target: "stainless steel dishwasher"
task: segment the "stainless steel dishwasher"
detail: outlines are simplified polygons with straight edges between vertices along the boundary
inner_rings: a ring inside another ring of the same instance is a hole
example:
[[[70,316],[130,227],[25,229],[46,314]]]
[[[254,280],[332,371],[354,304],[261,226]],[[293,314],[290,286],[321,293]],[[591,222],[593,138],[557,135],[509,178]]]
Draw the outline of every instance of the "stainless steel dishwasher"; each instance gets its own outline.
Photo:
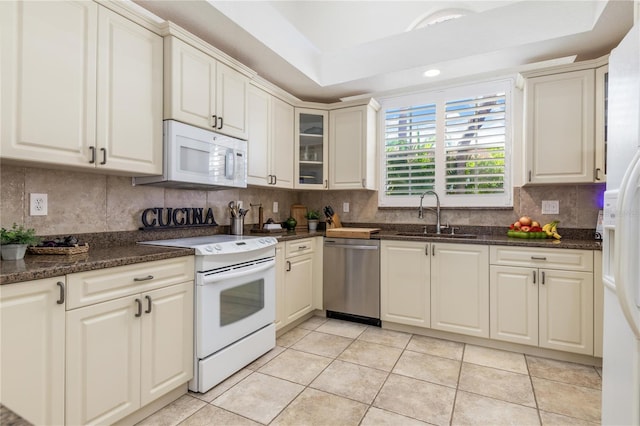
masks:
[[[327,317],[343,319],[380,326],[380,240],[362,239],[325,238],[323,256],[323,303],[327,313]]]

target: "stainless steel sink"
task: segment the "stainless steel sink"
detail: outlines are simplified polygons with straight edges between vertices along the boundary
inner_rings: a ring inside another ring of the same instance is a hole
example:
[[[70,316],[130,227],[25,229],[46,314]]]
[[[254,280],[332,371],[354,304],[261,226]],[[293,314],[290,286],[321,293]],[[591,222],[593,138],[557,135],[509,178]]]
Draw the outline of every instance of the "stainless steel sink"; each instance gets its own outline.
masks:
[[[443,233],[439,234],[433,233],[413,232],[401,232],[396,234],[398,236],[416,237],[431,238],[444,238],[467,239],[474,239],[478,236],[474,234],[451,234]]]

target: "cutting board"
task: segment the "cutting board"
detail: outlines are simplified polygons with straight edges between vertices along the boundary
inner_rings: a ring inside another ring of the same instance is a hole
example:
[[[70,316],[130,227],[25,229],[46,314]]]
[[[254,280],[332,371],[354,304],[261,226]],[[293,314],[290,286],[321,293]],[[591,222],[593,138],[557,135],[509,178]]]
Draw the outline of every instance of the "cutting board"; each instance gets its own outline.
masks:
[[[303,205],[299,204],[293,204],[291,207],[290,215],[296,220],[297,224],[295,229],[298,231],[306,230],[308,226],[308,221],[306,217],[307,213],[307,207]]]
[[[326,237],[342,238],[371,239],[371,235],[380,231],[380,228],[368,228],[343,227],[339,228],[326,229]]]

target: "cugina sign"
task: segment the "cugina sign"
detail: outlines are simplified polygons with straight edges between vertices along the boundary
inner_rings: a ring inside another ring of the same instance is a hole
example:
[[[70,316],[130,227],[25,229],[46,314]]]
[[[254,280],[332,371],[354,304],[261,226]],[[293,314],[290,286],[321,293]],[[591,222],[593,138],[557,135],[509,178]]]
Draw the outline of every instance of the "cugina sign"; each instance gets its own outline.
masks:
[[[211,208],[206,209],[206,211],[202,208],[159,208],[148,208],[143,211],[141,217],[142,223],[145,228],[178,226],[182,227],[187,226],[217,226],[214,217],[213,212]]]

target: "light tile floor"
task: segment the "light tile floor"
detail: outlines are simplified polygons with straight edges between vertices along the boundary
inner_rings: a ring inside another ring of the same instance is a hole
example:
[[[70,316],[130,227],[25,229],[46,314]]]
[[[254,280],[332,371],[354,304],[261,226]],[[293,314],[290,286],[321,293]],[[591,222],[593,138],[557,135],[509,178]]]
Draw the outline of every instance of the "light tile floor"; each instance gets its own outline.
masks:
[[[316,316],[277,339],[277,347],[205,394],[188,393],[144,420],[138,425],[347,425],[507,425],[587,425],[600,424],[601,372],[598,368],[393,331]]]

